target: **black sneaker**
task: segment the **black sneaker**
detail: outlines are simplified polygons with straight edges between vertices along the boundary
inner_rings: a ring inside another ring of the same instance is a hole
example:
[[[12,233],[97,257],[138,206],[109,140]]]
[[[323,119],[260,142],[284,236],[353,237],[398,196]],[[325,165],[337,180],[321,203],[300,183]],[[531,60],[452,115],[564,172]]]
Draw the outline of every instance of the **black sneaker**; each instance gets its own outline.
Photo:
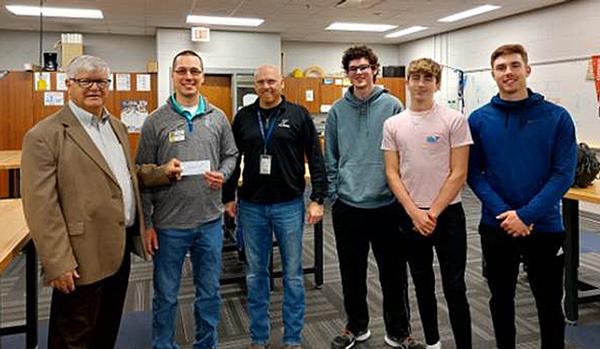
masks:
[[[394,348],[407,349],[427,349],[427,346],[423,343],[418,342],[411,337],[407,337],[403,339],[391,336],[386,334],[384,338],[385,343],[390,346]]]
[[[370,338],[371,334],[369,329],[360,332],[355,336],[353,333],[346,329],[342,334],[337,336],[332,340],[331,345],[331,349],[349,349],[354,347],[357,342],[361,342],[365,341]]]

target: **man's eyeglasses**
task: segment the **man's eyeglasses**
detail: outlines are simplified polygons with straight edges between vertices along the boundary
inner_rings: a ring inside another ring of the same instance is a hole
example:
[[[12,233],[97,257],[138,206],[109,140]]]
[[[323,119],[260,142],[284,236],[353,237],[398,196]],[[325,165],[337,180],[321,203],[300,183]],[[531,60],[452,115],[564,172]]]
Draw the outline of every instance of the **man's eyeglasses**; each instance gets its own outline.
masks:
[[[356,66],[350,66],[347,70],[351,73],[359,73],[361,72],[370,70],[374,68],[374,66],[366,64],[362,65]]]
[[[92,85],[96,84],[96,86],[100,89],[105,89],[111,83],[110,79],[95,80],[87,79],[74,79],[68,79],[77,83],[81,88],[88,89],[92,87]]]
[[[177,75],[183,76],[187,75],[188,72],[193,76],[195,77],[200,75],[204,72],[200,69],[194,68],[189,69],[183,68],[179,68],[174,71]]]

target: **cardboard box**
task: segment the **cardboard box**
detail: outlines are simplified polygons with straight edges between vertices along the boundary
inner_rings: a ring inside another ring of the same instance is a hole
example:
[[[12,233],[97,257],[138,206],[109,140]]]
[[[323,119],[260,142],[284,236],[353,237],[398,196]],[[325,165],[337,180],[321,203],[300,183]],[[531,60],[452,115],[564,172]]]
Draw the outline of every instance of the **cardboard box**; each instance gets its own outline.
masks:
[[[147,63],[147,72],[150,73],[157,73],[158,71],[158,63],[155,61],[151,61]]]
[[[71,62],[71,60],[83,54],[83,45],[80,43],[62,43],[60,46],[60,64],[63,69]]]

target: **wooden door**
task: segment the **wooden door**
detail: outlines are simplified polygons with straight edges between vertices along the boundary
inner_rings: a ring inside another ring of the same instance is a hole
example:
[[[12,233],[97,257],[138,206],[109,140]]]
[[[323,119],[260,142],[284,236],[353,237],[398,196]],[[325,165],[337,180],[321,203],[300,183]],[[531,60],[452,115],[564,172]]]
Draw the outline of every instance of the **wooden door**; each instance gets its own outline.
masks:
[[[9,72],[4,78],[0,79],[0,150],[20,150],[22,145],[22,139],[27,130],[31,128],[34,124],[33,115],[33,74],[29,72]],[[8,195],[8,171],[0,171],[0,197],[4,197]]]
[[[321,79],[319,78],[302,78],[286,77],[284,80],[284,88],[283,93],[288,101],[294,103],[304,106],[310,113],[319,113],[321,101],[320,93]],[[308,100],[308,95],[312,93],[312,100]],[[307,90],[312,92],[307,94]]]
[[[221,109],[226,115],[230,122],[231,122],[233,116],[231,80],[231,75],[205,75],[204,83],[200,89],[201,94],[212,104]]]
[[[384,85],[387,90],[393,95],[397,97],[403,104],[406,108],[405,84],[405,78],[389,77],[385,78],[378,78],[376,83]]]

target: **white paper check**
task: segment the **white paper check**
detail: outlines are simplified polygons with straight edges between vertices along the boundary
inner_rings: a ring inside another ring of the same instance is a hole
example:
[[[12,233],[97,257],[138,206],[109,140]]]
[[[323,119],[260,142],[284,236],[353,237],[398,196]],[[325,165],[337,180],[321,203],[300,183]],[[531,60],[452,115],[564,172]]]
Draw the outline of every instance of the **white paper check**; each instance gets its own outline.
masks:
[[[182,170],[181,176],[185,176],[200,175],[206,172],[210,171],[210,160],[202,160],[200,161],[185,161],[181,162]]]

